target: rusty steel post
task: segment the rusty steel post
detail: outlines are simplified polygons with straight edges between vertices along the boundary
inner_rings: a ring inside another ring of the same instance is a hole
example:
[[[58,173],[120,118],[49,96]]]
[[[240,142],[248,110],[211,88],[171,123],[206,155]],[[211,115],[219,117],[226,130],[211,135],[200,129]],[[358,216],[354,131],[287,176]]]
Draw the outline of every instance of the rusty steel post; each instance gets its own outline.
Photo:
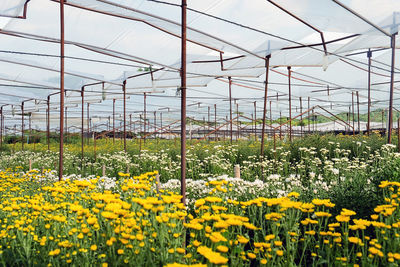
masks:
[[[291,105],[291,67],[289,66],[287,67],[288,71],[288,77],[289,101],[289,121],[290,119],[289,126],[289,140],[291,143],[292,139],[292,124],[291,120],[292,116],[291,109],[292,108]]]
[[[147,132],[146,126],[147,124],[146,119],[147,121],[146,116],[147,115],[146,108],[146,93],[144,93],[144,137],[143,141],[144,139],[144,145],[146,142],[146,130]]]
[[[300,137],[304,136],[303,135],[303,117],[301,114],[300,121]],[[300,112],[302,115],[302,97],[299,97],[300,103]]]
[[[157,127],[156,122],[157,124],[156,117],[156,111],[154,111],[154,129],[155,135],[154,133],[154,138],[157,138]]]
[[[357,114],[358,124],[358,128],[359,134],[361,133],[360,122],[360,117],[359,102],[359,93],[360,92],[356,91],[357,105]]]
[[[49,152],[50,148],[50,94],[47,98],[47,126],[46,124],[47,132],[47,149]]]
[[[24,149],[24,101],[22,101],[21,105],[21,109],[22,115],[21,113],[22,118],[21,116],[21,121],[22,125],[21,123],[22,135],[22,145],[21,147],[23,151]]]
[[[282,139],[282,127],[280,127],[279,130],[279,137],[281,141]],[[282,112],[280,111],[279,123],[281,124],[282,122],[281,123],[282,116]]]
[[[236,103],[236,107],[237,119],[237,135],[236,133],[237,138],[236,141],[239,141],[240,135],[239,119],[239,105],[240,104]]]
[[[68,143],[68,110],[66,106],[65,109],[65,140],[66,138],[65,142]]]
[[[3,147],[3,123],[4,119],[3,114],[3,106],[1,106],[0,109],[0,120],[1,118],[0,125],[0,148],[2,151]]]
[[[113,143],[115,146],[115,103],[116,99],[113,99],[113,115],[112,113],[113,121]]]
[[[230,111],[230,142],[232,145],[233,137],[233,130],[232,113],[232,97],[231,86],[232,84],[231,77],[228,77],[229,85],[229,95]]]
[[[265,68],[266,72],[265,77],[264,97],[263,108],[262,127],[261,141],[260,160],[263,160],[264,158],[264,150],[265,130],[265,126],[266,114],[266,110],[268,91],[268,81],[269,69],[270,55],[267,55],[265,59]]]
[[[353,137],[355,134],[355,113],[354,98],[354,92],[352,92],[352,119],[353,133]]]
[[[398,118],[397,127],[397,133],[398,141],[397,139],[398,143],[398,152],[400,152],[400,117]]]
[[[210,106],[208,106],[208,114],[207,127],[207,131],[210,132]]]
[[[84,150],[84,86],[82,86],[81,89],[81,170],[83,170],[83,166]]]
[[[390,144],[391,142],[392,131],[393,119],[393,103],[394,83],[394,75],[395,55],[395,37],[397,33],[395,33],[391,35],[391,45],[392,51],[391,66],[390,95],[389,103],[388,126],[387,134],[388,136],[387,143]]]
[[[143,135],[142,134],[142,122],[141,124],[142,120],[142,116],[140,113],[139,118],[140,118],[139,125],[139,131],[140,135],[139,144],[139,156],[141,152],[142,142]]]
[[[187,0],[182,0],[182,21],[181,26],[182,24],[181,45],[181,187],[182,203],[186,206],[186,36],[187,4]]]
[[[65,40],[64,31],[64,0],[60,0],[60,30],[61,34],[60,43],[60,135],[59,158],[59,180],[61,181],[63,174],[63,165],[64,137],[64,131],[63,133],[64,127],[64,44]]]
[[[214,126],[216,130],[217,128],[217,108],[215,103],[214,105]],[[218,139],[218,131],[216,131],[215,134],[215,141],[219,140]]]
[[[369,49],[367,54],[368,60],[368,109],[367,114],[368,112],[367,125],[367,134],[370,135],[370,117],[371,99],[371,91],[370,93],[371,85],[371,62],[372,54],[371,49]]]
[[[255,141],[257,141],[257,116],[256,105],[256,101],[254,101],[254,129]]]
[[[307,116],[308,120],[308,133],[310,133],[310,114],[308,110]],[[310,97],[308,97],[308,109],[309,111],[310,109]]]
[[[88,134],[87,143],[89,146],[90,142],[90,135],[91,137],[90,132],[91,131],[90,124],[90,103],[87,103],[87,130]]]
[[[123,117],[124,121],[123,126],[124,130],[124,149],[125,153],[127,151],[126,148],[126,81],[127,80],[123,81]]]

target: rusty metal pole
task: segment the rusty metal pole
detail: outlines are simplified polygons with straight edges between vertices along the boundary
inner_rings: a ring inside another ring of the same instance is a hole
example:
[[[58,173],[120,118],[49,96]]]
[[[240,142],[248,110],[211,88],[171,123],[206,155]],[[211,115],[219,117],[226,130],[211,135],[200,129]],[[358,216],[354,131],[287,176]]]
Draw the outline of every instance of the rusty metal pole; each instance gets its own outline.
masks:
[[[83,170],[83,166],[84,150],[84,86],[82,86],[81,89],[81,170]]]
[[[392,131],[393,119],[393,102],[394,82],[394,75],[395,55],[395,37],[397,33],[395,33],[391,35],[391,46],[392,50],[391,67],[391,71],[390,90],[389,109],[388,122],[388,132],[387,130],[388,139],[387,143],[390,144],[391,142]]]
[[[60,30],[61,34],[60,43],[60,135],[59,158],[59,180],[61,181],[63,174],[63,165],[64,137],[64,131],[63,133],[64,127],[64,38],[65,40],[64,31],[64,0],[60,0]]]
[[[360,116],[359,101],[359,93],[360,92],[356,91],[357,105],[357,112],[358,128],[359,134],[361,133],[360,122]]]
[[[257,116],[256,105],[256,101],[254,101],[254,129],[255,141],[257,141]]]
[[[207,130],[208,132],[207,135],[210,131],[210,106],[208,106],[208,115],[207,126]],[[209,138],[208,139],[209,141]]]
[[[139,123],[139,131],[140,135],[139,144],[139,156],[141,152],[142,142],[143,135],[142,134],[142,116],[140,113],[139,118],[140,118]]]
[[[270,124],[272,127],[273,122],[272,117],[272,101],[268,101],[270,102]],[[273,134],[274,139],[275,137],[275,129],[273,129],[271,133],[272,134]]]
[[[87,103],[87,127],[88,135],[87,142],[89,146],[90,142],[90,136],[91,138],[90,131],[91,131],[90,124],[90,103]]]
[[[115,103],[116,99],[113,99],[113,115],[112,113],[113,121],[113,143],[115,146]]]
[[[303,134],[303,117],[301,114],[300,119],[300,135],[302,138]],[[302,115],[302,97],[299,97],[300,103],[300,112]]]
[[[236,141],[239,141],[240,136],[240,132],[239,119],[239,105],[240,104],[236,103],[236,107],[237,119],[237,137]]]
[[[146,109],[146,93],[144,93],[144,145],[146,142],[146,129],[147,131],[146,126],[147,122],[146,121],[146,112],[147,114]]]
[[[399,153],[400,151],[400,116],[397,121],[397,139],[398,145],[397,143],[398,151]]]
[[[214,106],[214,125],[215,129],[218,129],[217,128],[217,108],[215,103]],[[218,131],[216,130],[215,133],[215,141],[219,140],[218,139]]]
[[[162,130],[163,126],[162,113],[161,111],[160,113],[160,127]],[[162,133],[161,131],[160,136],[162,139]]]
[[[308,133],[310,133],[310,115],[309,111],[308,112],[307,116],[308,120]],[[308,110],[309,110],[310,110],[310,97],[308,97]]]
[[[233,132],[232,134],[233,129],[232,114],[232,97],[231,86],[232,84],[231,77],[228,77],[229,85],[229,95],[230,111],[230,142],[232,145],[233,136]]]
[[[3,147],[3,123],[4,119],[3,114],[3,106],[1,106],[0,109],[0,120],[1,118],[0,125],[0,148],[2,151]]]
[[[268,81],[269,69],[270,55],[267,55],[265,59],[265,68],[266,72],[265,77],[264,97],[263,108],[262,127],[261,142],[260,159],[263,160],[264,158],[264,148],[265,130],[266,110],[267,101],[268,91]]]
[[[187,8],[187,0],[182,0],[182,19],[181,50],[181,187],[182,203],[186,206],[186,24],[187,16],[186,18]]]
[[[21,109],[22,115],[21,113],[22,118],[21,116],[21,120],[22,126],[21,124],[22,134],[22,145],[21,147],[23,151],[24,149],[24,101],[22,101],[21,105]]]
[[[368,60],[368,110],[367,127],[367,131],[368,137],[370,134],[370,117],[371,99],[371,95],[370,91],[371,87],[371,63],[372,53],[370,49],[369,49],[367,54]]]
[[[156,115],[156,111],[154,111],[154,138],[157,138],[157,126]]]
[[[49,152],[50,148],[50,94],[47,98],[47,128],[46,126],[47,130],[47,149]]]
[[[292,139],[292,124],[291,120],[292,116],[291,109],[291,67],[289,66],[287,67],[288,71],[288,79],[289,95],[289,127],[289,140],[291,143]]]
[[[127,80],[123,81],[123,114],[124,112],[123,117],[124,121],[123,125],[124,129],[124,149],[125,153],[127,151],[126,148],[126,81]]]
[[[282,127],[279,127],[279,135],[281,141],[282,139]],[[282,118],[282,113],[280,110],[279,124],[283,123],[282,122],[281,120]]]
[[[66,106],[65,109],[65,140],[66,138],[65,142],[68,143],[68,110]]]
[[[355,113],[354,98],[354,92],[352,92],[352,120],[353,132],[353,136],[355,136]]]

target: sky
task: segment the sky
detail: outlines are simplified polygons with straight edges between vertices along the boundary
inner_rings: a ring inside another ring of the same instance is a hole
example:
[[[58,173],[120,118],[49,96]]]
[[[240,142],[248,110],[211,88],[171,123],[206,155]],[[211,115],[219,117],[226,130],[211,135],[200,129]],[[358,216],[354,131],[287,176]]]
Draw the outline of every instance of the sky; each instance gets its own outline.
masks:
[[[207,118],[208,106],[212,109],[217,105],[219,121],[226,117],[229,111],[227,75],[233,76],[232,97],[239,106],[239,110],[250,117],[256,101],[258,119],[262,114],[262,100],[264,92],[265,71],[263,58],[272,51],[271,63],[274,67],[269,74],[269,97],[273,118],[288,111],[288,89],[287,64],[292,66],[292,85],[293,113],[299,113],[299,96],[303,99],[302,107],[306,106],[306,98],[311,97],[311,106],[322,105],[330,106],[329,102],[334,101],[332,112],[348,111],[352,91],[360,91],[361,102],[366,103],[367,75],[366,68],[367,58],[365,53],[345,58],[345,62],[334,56],[324,57],[323,48],[279,51],[282,47],[294,46],[298,43],[313,44],[322,41],[318,32],[295,19],[267,1],[259,0],[248,1],[238,0],[205,0],[201,1],[188,1],[188,7],[235,23],[235,25],[202,15],[188,10],[188,62],[218,60],[220,55],[216,50],[224,51],[223,58],[245,55],[247,57],[236,60],[226,61],[225,67],[231,70],[221,71],[220,62],[188,64],[189,79],[188,98],[189,116],[199,119]],[[126,77],[142,73],[139,67],[152,65],[154,69],[165,68],[154,73],[154,83],[148,75],[130,79],[127,84],[128,94],[132,94],[127,103],[128,113],[138,120],[143,107],[144,99],[143,92],[147,92],[147,110],[150,114],[163,112],[166,121],[172,121],[179,117],[180,98],[177,92],[180,82],[178,70],[180,66],[180,8],[144,0],[109,0],[114,4],[129,7],[125,9],[93,0],[70,0],[69,3],[124,16],[136,17],[136,21],[113,17],[69,6],[65,8],[66,60],[66,89],[80,90],[82,85],[100,81],[106,81],[105,89],[109,94],[103,101],[101,84],[87,89],[87,100],[92,103],[90,109],[91,114],[100,118],[97,122],[106,121],[111,114],[113,98],[117,98],[117,114],[122,114],[121,83]],[[8,86],[0,86],[0,103],[5,104],[12,103],[16,105],[29,98],[45,99],[59,84],[59,47],[58,43],[27,39],[2,34],[0,45],[0,83]],[[351,40],[364,53],[369,46],[388,48],[391,40],[330,0],[282,0],[278,3],[325,34],[325,42],[353,34],[367,34],[367,39],[357,42],[356,38],[348,39],[328,46],[328,51],[332,53]],[[26,19],[14,19],[0,18],[0,28],[5,31],[30,34],[42,39],[59,39],[59,4],[49,0],[30,0]],[[342,0],[341,2],[375,24],[384,27],[390,25],[384,20],[400,9],[400,0]],[[374,64],[373,83],[389,81],[390,50],[373,53],[373,58],[382,62]],[[38,127],[43,127],[43,107],[36,111],[44,101],[26,101],[27,109],[31,108]],[[79,123],[80,107],[75,107],[80,92],[70,92],[66,94],[71,97],[70,118],[72,124]],[[0,3],[0,14],[9,14],[14,10],[21,12],[21,1],[7,1]],[[385,84],[380,86],[374,86],[373,99],[387,101],[389,85]],[[19,106],[7,109],[10,123],[17,123]],[[34,88],[13,88],[9,85],[28,85],[45,85],[54,89]],[[347,89],[317,92],[328,87],[343,86]],[[387,107],[387,102],[374,103],[374,108]],[[100,49],[114,55],[114,57],[97,53]],[[324,61],[331,63],[324,72],[322,65]],[[36,54],[32,55],[10,53],[15,51]],[[52,118],[56,126],[57,117],[55,109]],[[178,5],[180,1],[165,1]],[[366,105],[361,105],[361,111],[366,111]],[[344,51],[341,55],[346,56],[351,51]],[[209,76],[223,76],[219,80]],[[54,95],[54,109],[58,100]],[[92,61],[76,60],[83,57]],[[258,31],[245,29],[246,25]],[[163,27],[163,31],[150,26]],[[395,66],[400,68],[399,59]],[[397,89],[395,96],[400,97]],[[400,99],[394,102],[400,104]]]

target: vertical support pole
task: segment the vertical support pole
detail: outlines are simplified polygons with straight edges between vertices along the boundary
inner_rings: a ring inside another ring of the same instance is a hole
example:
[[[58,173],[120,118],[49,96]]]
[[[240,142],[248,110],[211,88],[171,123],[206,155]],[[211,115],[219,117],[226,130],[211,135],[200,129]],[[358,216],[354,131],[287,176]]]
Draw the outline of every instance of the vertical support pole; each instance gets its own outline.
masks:
[[[32,129],[31,125],[32,121],[32,112],[30,112],[29,115],[29,139],[31,139],[32,135]]]
[[[64,38],[65,40],[64,31],[64,0],[60,0],[60,30],[61,34],[60,43],[60,135],[59,158],[59,180],[61,181],[63,174],[63,163],[64,133],[63,134],[64,127],[64,73]]]
[[[281,141],[282,139],[282,127],[279,127],[279,135]],[[280,110],[279,124],[282,124],[281,117],[282,119],[282,113]]]
[[[50,148],[50,94],[47,98],[47,149],[49,152]]]
[[[292,139],[292,124],[291,117],[292,119],[291,106],[291,67],[289,66],[287,67],[288,71],[288,77],[289,101],[289,140],[291,143]]]
[[[240,132],[239,117],[239,105],[240,104],[236,103],[236,107],[237,119],[237,139],[235,140],[239,141],[240,136]]]
[[[187,0],[182,0],[182,21],[181,26],[182,24],[181,45],[181,78],[181,187],[182,203],[186,206],[186,26]]]
[[[303,134],[303,115],[300,116],[300,135],[302,138]],[[300,111],[301,115],[303,112],[302,111],[302,97],[299,97],[300,105]]]
[[[264,158],[264,148],[265,130],[266,110],[267,101],[268,89],[268,83],[269,67],[270,55],[267,55],[265,59],[265,68],[266,72],[265,77],[264,97],[263,108],[262,127],[261,141],[260,160],[263,160]],[[262,174],[263,180],[264,178]]]
[[[162,129],[163,127],[162,113],[161,111],[160,113],[160,128]],[[162,132],[160,132],[161,136],[162,139]],[[160,130],[162,131],[164,130]]]
[[[83,167],[84,149],[84,86],[82,86],[81,89],[81,169],[83,172]]]
[[[207,136],[210,131],[210,106],[208,106],[208,113],[207,128],[208,129]]]
[[[388,139],[387,143],[390,144],[391,142],[392,131],[393,119],[393,102],[394,82],[394,75],[395,55],[395,37],[397,33],[395,33],[391,35],[391,46],[392,50],[391,67],[391,71],[390,90],[389,109],[388,122],[388,132],[387,130]]]
[[[124,133],[124,149],[125,153],[127,151],[126,148],[126,81],[127,80],[123,81],[123,117],[124,123],[123,121]]]
[[[369,137],[370,133],[370,117],[371,99],[371,91],[370,93],[371,85],[371,62],[372,54],[371,49],[369,49],[367,54],[368,60],[368,109],[367,114],[368,112],[367,125],[367,134]]]
[[[269,101],[270,113],[269,111],[270,117],[270,123],[272,130],[271,128],[273,136],[275,136],[275,130],[272,126],[273,122],[272,117],[272,101]]]
[[[308,115],[307,113],[308,118],[307,116],[308,120],[308,133],[310,133],[310,110],[309,112],[310,108],[310,97],[308,97],[308,113],[307,111]]]
[[[65,135],[66,143],[68,143],[68,110],[66,106],[65,108]]]
[[[132,135],[132,114],[130,114],[129,116],[129,120],[130,132],[131,137]]]
[[[256,101],[254,101],[254,131],[255,141],[257,141],[257,114],[256,105]]]
[[[154,134],[155,132],[154,138],[157,138],[157,126],[156,115],[156,111],[154,111]]]
[[[215,135],[215,141],[219,140],[218,139],[217,120],[217,107],[215,103],[214,106],[214,119]]]
[[[113,115],[112,113],[113,121],[113,143],[115,146],[115,103],[116,99],[113,99]]]
[[[354,92],[352,92],[352,120],[353,132],[353,136],[355,136],[355,114],[354,99]]]
[[[400,152],[400,117],[398,118],[397,127],[397,133],[398,141],[397,139],[398,143],[398,152]]]
[[[140,116],[139,127],[140,138],[139,141],[139,156],[141,152],[142,142],[142,137],[143,139],[142,135],[143,137],[142,132],[142,123],[141,125],[142,120],[142,116],[140,113],[139,118]]]
[[[144,93],[144,145],[146,142],[146,130],[147,132],[146,125],[147,125],[146,118],[147,113],[146,108],[146,93]]]
[[[358,128],[359,134],[361,133],[360,122],[360,116],[359,101],[359,93],[360,92],[356,91],[357,105],[357,112]]]
[[[231,77],[228,77],[229,85],[229,95],[230,111],[230,142],[232,145],[233,137],[233,130],[232,113],[232,97],[231,86],[232,84]]]
[[[91,138],[90,131],[91,131],[90,124],[90,103],[87,103],[87,130],[88,134],[87,143],[90,144],[90,136]]]
[[[3,119],[4,121],[3,112],[3,106],[1,106],[0,109],[0,120],[1,118],[0,125],[0,148],[2,151],[3,147]]]
[[[21,127],[22,131],[21,129],[22,135],[21,134],[22,138],[22,150],[24,150],[24,101],[22,101],[21,106],[21,113],[22,111],[21,117],[22,115],[21,120]]]

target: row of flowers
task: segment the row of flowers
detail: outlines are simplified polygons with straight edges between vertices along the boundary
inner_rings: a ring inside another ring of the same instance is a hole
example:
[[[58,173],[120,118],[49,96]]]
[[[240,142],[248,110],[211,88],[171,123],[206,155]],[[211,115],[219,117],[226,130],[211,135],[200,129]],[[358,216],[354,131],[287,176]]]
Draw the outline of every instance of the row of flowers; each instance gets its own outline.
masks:
[[[106,180],[99,177],[91,179],[66,179],[60,182],[51,179],[51,170],[45,176],[36,170],[27,173],[10,169],[0,173],[0,246],[0,260],[3,265],[53,265],[57,266],[71,264],[81,265],[180,266],[185,265],[208,266],[217,265],[244,266],[265,265],[270,266],[309,265],[340,265],[380,266],[397,265],[400,260],[399,205],[400,183],[384,181],[380,185],[380,189],[385,196],[384,202],[374,208],[371,218],[357,219],[357,210],[343,209],[337,214],[332,212],[336,205],[328,199],[313,199],[308,202],[298,200],[302,196],[296,191],[277,197],[256,196],[241,200],[231,197],[238,186],[233,179],[210,179],[203,185],[207,193],[198,197],[189,194],[192,200],[190,209],[181,203],[182,197],[167,186],[157,187],[157,171],[135,176],[121,173],[121,178],[110,187],[103,186]]]

